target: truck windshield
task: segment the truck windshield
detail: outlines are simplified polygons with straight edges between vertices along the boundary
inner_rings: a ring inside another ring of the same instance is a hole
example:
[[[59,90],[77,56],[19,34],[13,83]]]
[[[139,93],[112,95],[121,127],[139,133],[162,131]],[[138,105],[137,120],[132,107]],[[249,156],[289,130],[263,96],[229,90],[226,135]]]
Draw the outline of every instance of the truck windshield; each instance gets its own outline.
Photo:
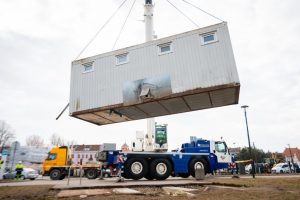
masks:
[[[55,160],[57,155],[55,154],[57,153],[48,153],[47,161],[48,160]]]
[[[226,151],[226,144],[225,146],[224,142],[215,142],[215,148],[217,152],[220,152],[225,153]]]

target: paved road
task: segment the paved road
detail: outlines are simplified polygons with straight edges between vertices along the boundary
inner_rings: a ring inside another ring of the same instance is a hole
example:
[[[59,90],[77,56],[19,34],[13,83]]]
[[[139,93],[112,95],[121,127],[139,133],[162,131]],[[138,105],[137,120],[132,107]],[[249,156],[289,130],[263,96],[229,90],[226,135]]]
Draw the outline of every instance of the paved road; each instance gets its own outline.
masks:
[[[193,177],[187,178],[183,178],[173,177],[163,181],[150,181],[145,179],[137,180],[139,181],[125,179],[126,182],[116,183],[116,178],[106,178],[103,180],[96,179],[92,180],[85,178],[79,179],[81,178],[70,178],[69,185],[67,179],[56,181],[50,180],[49,177],[43,177],[33,181],[29,180],[21,181],[16,181],[0,182],[0,186],[17,186],[40,185],[53,185],[57,189],[79,188],[86,187],[84,188],[103,187],[128,186],[137,186],[148,185],[157,186],[166,185],[164,186],[171,185],[198,184],[208,184],[216,181],[219,179],[227,179],[233,176],[208,176],[205,180],[197,181]],[[300,174],[294,175],[287,174],[285,175],[259,175],[255,177],[258,178],[293,178],[297,177],[300,178]],[[249,174],[244,176],[240,176],[240,178],[253,178]]]

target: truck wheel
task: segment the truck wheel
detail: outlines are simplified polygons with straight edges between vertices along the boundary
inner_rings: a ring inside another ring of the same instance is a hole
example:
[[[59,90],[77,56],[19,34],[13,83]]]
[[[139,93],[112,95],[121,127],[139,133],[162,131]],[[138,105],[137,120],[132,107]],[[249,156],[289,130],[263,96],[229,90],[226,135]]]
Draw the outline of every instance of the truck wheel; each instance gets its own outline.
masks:
[[[95,169],[87,169],[85,172],[87,178],[90,179],[96,179],[98,176],[98,171]]]
[[[143,178],[148,172],[148,168],[147,161],[145,159],[141,158],[130,158],[126,163],[124,167],[125,167],[125,172],[129,179],[130,178],[136,180]]]
[[[51,180],[60,180],[60,178],[62,174],[60,170],[58,169],[53,169],[52,171],[51,169],[50,176]]]
[[[66,176],[66,174],[62,174],[59,179],[59,180],[63,180]]]
[[[195,176],[195,167],[199,164],[204,166],[204,170],[205,174],[209,172],[207,171],[208,169],[206,160],[198,158],[195,158],[191,160],[189,164],[190,175],[191,174],[194,178]]]
[[[158,180],[163,180],[167,179],[170,175],[171,171],[171,163],[166,159],[156,159],[152,161],[150,165],[150,170],[153,174],[153,177]]]

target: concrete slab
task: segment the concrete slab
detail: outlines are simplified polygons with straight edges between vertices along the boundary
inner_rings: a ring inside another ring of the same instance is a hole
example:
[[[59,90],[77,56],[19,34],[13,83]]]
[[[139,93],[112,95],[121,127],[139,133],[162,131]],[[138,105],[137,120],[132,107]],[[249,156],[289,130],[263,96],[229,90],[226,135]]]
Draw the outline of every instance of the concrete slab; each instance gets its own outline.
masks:
[[[205,178],[205,176],[204,167],[202,163],[201,164],[199,163],[196,168],[195,171],[195,179],[198,180],[204,180]]]
[[[193,189],[180,187],[164,187],[162,188],[165,193],[171,196],[186,196],[192,198],[196,197],[196,195],[189,192],[197,191],[197,189]]]
[[[89,190],[85,189],[83,190],[64,190],[60,191],[57,195],[57,197],[68,197],[81,196],[85,195],[89,196],[100,195],[108,195],[112,193],[108,190],[104,189],[91,189]]]
[[[212,188],[225,189],[240,190],[242,191],[246,189],[242,187],[225,186],[211,185],[207,187]]]
[[[114,190],[113,188],[113,193],[118,194],[123,194],[130,195],[128,194],[133,195],[140,195],[144,194],[139,191],[128,188],[115,188]]]
[[[98,189],[113,188],[117,188],[124,187],[128,188],[146,186],[155,186],[159,187],[166,186],[176,186],[197,185],[211,185],[212,183],[213,182],[203,181],[198,181],[193,178],[181,179],[183,178],[170,178],[166,180],[162,181],[155,181],[157,180],[150,181],[145,179],[137,180],[139,181],[125,179],[125,181],[116,183],[117,179],[113,178],[109,178],[111,179],[97,180],[82,180],[82,181],[81,185],[78,180],[71,180],[69,185],[65,184],[57,184],[51,189],[58,190],[83,189],[93,189],[100,188]]]
[[[198,191],[198,189],[191,188],[177,187],[163,187],[164,190],[169,191],[178,191],[191,192]]]

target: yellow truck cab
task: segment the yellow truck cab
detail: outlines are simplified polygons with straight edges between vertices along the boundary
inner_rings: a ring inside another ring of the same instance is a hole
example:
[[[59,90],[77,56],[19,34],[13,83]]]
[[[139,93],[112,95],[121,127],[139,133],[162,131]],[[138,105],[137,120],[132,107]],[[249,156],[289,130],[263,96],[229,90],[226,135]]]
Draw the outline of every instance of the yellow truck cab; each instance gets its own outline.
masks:
[[[53,180],[60,180],[64,179],[67,173],[68,168],[71,164],[71,153],[70,149],[66,146],[61,146],[63,147],[53,147],[48,154],[47,158],[44,160],[43,164],[42,175],[45,176],[49,176]]]
[[[64,146],[60,147],[53,147],[48,154],[47,158],[44,160],[43,164],[42,175],[45,176],[49,176],[53,180],[60,180],[64,179],[71,169],[80,168],[84,171],[85,176],[90,179],[94,179],[98,177],[100,173],[100,167],[101,167],[99,163],[93,164],[86,164],[78,166],[79,165],[72,165],[71,151],[67,146]]]

